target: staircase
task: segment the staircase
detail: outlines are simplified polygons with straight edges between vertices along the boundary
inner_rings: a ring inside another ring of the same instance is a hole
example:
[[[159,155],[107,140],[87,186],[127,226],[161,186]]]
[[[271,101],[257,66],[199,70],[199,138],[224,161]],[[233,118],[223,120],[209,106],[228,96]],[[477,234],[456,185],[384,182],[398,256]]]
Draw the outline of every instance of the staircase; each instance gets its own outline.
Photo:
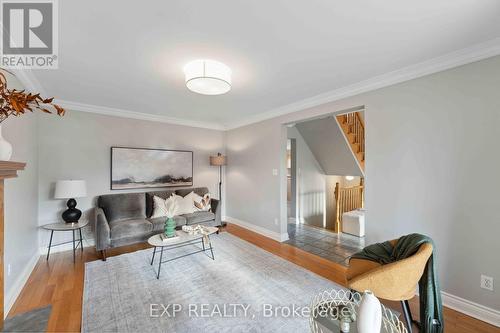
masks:
[[[335,116],[328,115],[323,118],[312,119],[295,125],[298,132],[302,137],[325,175],[341,175],[364,176],[363,172],[346,139],[345,135]]]
[[[365,139],[364,122],[359,112],[353,112],[345,114],[336,116],[337,121],[343,132],[346,138],[353,153],[356,158],[361,169],[364,174],[365,166]]]

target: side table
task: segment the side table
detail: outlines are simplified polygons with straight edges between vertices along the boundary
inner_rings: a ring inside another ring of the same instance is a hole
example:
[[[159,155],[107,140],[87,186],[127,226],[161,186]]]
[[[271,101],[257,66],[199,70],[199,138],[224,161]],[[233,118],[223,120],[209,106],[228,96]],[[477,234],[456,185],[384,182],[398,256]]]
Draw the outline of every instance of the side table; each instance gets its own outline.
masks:
[[[83,246],[82,228],[88,225],[89,221],[85,220],[86,221],[80,221],[77,223],[54,223],[41,226],[43,228],[51,231],[50,239],[48,247],[48,251],[46,259],[47,260],[49,259],[50,251],[51,247],[57,246],[69,243],[72,243],[73,247],[73,262],[75,262],[75,253],[79,245],[83,253]],[[53,245],[52,242],[54,231],[72,231],[72,235],[73,237],[72,241],[65,242]],[[75,232],[79,231],[79,239],[75,239]]]

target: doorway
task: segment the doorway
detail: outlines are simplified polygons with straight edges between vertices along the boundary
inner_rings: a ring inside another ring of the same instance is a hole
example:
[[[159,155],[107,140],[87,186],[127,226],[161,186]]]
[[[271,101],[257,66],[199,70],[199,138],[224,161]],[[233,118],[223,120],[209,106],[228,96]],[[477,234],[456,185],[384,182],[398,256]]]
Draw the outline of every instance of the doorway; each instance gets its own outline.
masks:
[[[288,244],[298,247],[306,251],[346,266],[350,257],[364,247],[364,233],[349,227],[359,225],[357,222],[351,223],[352,219],[357,219],[359,214],[364,216],[362,209],[364,205],[364,114],[358,115],[360,111],[356,110],[348,113],[334,114],[287,125],[286,157],[287,219]],[[344,225],[343,218],[349,219],[351,214],[353,218]]]
[[[296,167],[296,139],[290,138],[292,139],[287,139],[287,217],[288,223],[297,223],[297,200],[296,193],[297,195]]]

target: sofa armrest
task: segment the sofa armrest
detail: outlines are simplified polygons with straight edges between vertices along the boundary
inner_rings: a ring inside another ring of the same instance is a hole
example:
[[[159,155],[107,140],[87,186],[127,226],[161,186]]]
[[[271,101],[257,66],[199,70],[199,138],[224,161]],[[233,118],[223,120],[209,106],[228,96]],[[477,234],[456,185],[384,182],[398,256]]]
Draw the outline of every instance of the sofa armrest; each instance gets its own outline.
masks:
[[[104,212],[102,208],[96,207],[95,210],[95,229],[94,233],[95,237],[95,242],[96,250],[101,251],[99,250],[104,250],[110,247],[110,228],[106,217]]]
[[[211,210],[215,215],[215,221],[217,226],[221,225],[221,205],[219,200],[217,199],[213,199],[212,197],[211,202]]]

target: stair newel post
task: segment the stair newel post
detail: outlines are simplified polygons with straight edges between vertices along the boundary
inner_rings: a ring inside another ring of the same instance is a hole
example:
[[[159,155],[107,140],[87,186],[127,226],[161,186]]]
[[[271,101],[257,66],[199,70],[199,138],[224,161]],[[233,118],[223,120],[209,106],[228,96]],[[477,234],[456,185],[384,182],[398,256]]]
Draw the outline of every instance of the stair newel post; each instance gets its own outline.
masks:
[[[364,177],[361,177],[360,180],[360,192],[361,204],[361,208],[364,208]]]
[[[340,185],[338,181],[335,186],[335,199],[336,203],[335,220],[335,232],[339,233],[340,231]]]

